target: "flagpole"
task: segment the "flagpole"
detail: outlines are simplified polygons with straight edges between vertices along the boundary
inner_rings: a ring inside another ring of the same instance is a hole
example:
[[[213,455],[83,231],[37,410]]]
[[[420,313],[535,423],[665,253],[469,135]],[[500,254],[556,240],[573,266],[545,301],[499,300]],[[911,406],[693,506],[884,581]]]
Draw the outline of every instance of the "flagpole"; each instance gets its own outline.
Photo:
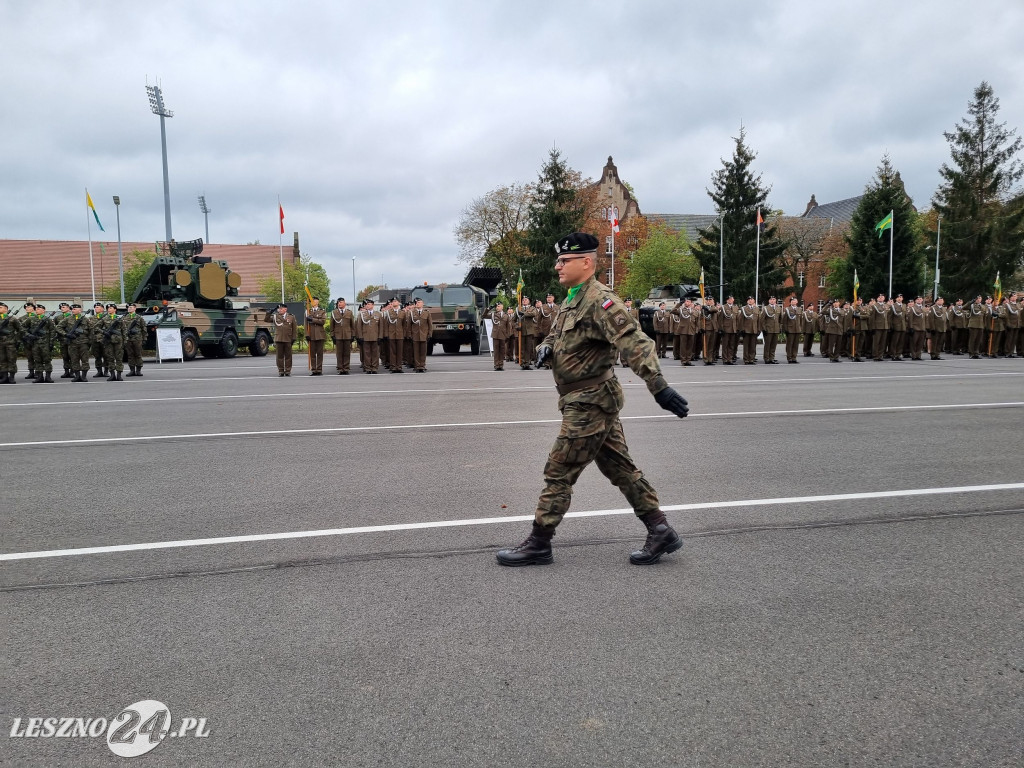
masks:
[[[756,251],[755,274],[755,304],[759,303],[759,249],[760,240],[761,216],[760,208],[758,208],[756,227],[757,231],[756,238]]]
[[[87,206],[86,210],[87,214],[87,224],[88,240],[90,267],[92,297],[92,301],[95,306],[96,296],[93,255],[91,233],[90,209],[88,203],[89,197],[87,188],[86,187],[87,202]]]
[[[888,296],[892,296],[893,264],[894,234],[894,209],[892,209],[890,213],[890,218],[891,220],[889,229],[890,231],[890,251],[889,274],[889,291]]]
[[[279,223],[279,251],[280,265],[281,287],[281,303],[285,303],[285,283],[284,274],[283,251],[283,242],[282,238],[283,232],[283,217],[281,217]],[[282,210],[280,199],[278,195],[279,209],[279,217]]]

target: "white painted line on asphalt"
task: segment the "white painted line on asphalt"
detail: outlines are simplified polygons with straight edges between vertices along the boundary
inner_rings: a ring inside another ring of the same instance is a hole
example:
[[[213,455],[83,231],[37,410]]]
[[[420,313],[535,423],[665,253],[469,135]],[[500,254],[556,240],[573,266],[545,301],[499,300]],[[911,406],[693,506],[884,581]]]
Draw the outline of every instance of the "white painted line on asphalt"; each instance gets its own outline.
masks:
[[[350,527],[344,528],[180,540],[41,551],[0,554],[0,562],[9,561],[165,549],[336,536],[370,533],[404,531],[532,521],[533,515],[512,516]],[[668,512],[850,501],[906,497],[1024,490],[1024,482],[999,484],[937,488],[911,489],[795,497],[739,500],[661,506],[664,512]],[[632,508],[568,512],[566,517],[581,518],[633,514]]]
[[[411,394],[434,394],[476,392],[506,392],[549,391],[554,389],[554,384],[499,387],[448,387],[417,389],[392,389],[258,393],[235,395],[213,395],[50,401],[38,401],[18,403],[0,403],[0,408],[23,408],[44,406],[89,405],[226,400],[267,399],[304,397],[338,397],[368,395]],[[931,379],[1006,376],[1024,376],[1024,372],[994,372],[990,373],[898,375],[888,376],[802,378],[729,380],[670,382],[673,386],[691,388],[697,387],[770,383],[797,383],[878,381]],[[266,377],[248,377],[201,379],[153,380],[149,381],[180,382],[186,381],[207,382],[232,381],[236,380],[249,381],[265,378],[280,378],[276,376]],[[623,381],[619,383],[625,388],[637,388],[647,386],[641,381]]]
[[[458,428],[470,428],[545,424],[562,422],[560,417],[543,419],[481,422],[383,425],[325,428],[306,428],[271,430],[151,435],[13,442],[0,443],[0,449],[7,448],[121,443],[206,438],[227,438],[316,434]],[[940,404],[936,405],[888,406],[811,409],[791,409],[767,411],[722,412],[691,414],[688,418],[695,419],[733,417],[751,417],[793,415],[811,415],[966,409],[1024,407],[1024,401],[1013,402]],[[619,416],[622,421],[678,418],[671,414],[655,414],[643,416]]]

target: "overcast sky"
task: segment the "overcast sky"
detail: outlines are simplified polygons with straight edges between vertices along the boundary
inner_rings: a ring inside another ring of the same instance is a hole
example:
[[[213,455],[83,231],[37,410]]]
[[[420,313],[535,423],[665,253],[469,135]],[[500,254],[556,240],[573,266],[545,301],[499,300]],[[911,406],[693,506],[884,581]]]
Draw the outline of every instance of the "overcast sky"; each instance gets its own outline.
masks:
[[[159,121],[150,111],[144,85],[160,81],[171,117],[167,125],[173,236],[187,240],[205,235],[196,195],[206,193],[212,243],[278,242],[277,196],[285,209],[286,246],[298,230],[301,250],[327,267],[334,296],[352,294],[352,257],[359,288],[382,279],[392,287],[463,279],[452,230],[467,203],[502,184],[533,181],[553,145],[578,170],[595,179],[610,154],[646,213],[713,213],[705,191],[743,123],[773,207],[799,215],[813,192],[819,203],[860,195],[887,151],[919,209],[928,207],[949,152],[942,134],[964,117],[975,86],[987,79],[1001,103],[1000,120],[1024,128],[1024,3],[1014,0],[906,2],[630,2],[423,2],[137,1],[73,2],[0,2],[0,196],[0,239],[86,239],[84,188],[88,187],[110,239],[116,237],[112,194],[120,195],[122,239],[146,241],[165,238]]]

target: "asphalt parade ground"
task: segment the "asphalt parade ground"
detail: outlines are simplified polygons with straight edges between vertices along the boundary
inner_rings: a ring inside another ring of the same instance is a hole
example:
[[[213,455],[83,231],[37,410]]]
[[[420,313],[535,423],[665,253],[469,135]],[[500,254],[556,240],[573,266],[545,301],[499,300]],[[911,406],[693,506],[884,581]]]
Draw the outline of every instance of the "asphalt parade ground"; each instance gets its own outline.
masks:
[[[594,466],[583,473],[554,543],[554,565],[514,569],[498,567],[494,552],[525,539],[559,418],[550,371],[492,370],[488,357],[434,355],[425,373],[336,376],[330,354],[322,377],[307,376],[299,353],[292,377],[278,378],[272,357],[146,365],[143,379],[0,387],[0,765],[97,766],[123,763],[101,734],[44,736],[46,717],[109,723],[136,702],[165,704],[171,730],[139,765],[283,766],[1020,766],[1024,757],[1024,363],[1020,360],[853,363],[801,358],[801,365],[664,367],[668,379],[691,403],[691,416],[682,421],[661,411],[634,374],[618,368],[627,399],[622,422],[632,451],[686,545],[651,568],[631,566],[627,555],[642,544],[645,530]],[[184,719],[205,720],[197,736]]]

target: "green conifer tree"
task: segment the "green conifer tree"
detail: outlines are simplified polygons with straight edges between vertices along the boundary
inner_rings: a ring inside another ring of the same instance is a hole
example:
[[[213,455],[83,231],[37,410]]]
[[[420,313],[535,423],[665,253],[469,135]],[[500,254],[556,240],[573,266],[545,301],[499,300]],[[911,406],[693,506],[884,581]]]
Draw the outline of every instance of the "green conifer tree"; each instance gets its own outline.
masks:
[[[847,239],[850,249],[850,254],[839,274],[830,275],[829,284],[830,290],[840,297],[852,298],[854,270],[860,284],[858,296],[867,300],[880,294],[889,295],[890,238],[892,238],[892,295],[903,294],[907,300],[926,291],[924,272],[925,257],[918,215],[907,195],[898,171],[894,170],[889,155],[885,154],[853,215]],[[883,230],[879,225],[889,216],[893,212],[893,226]]]
[[[770,219],[770,207],[766,198],[771,189],[763,186],[760,175],[754,175],[751,165],[756,156],[745,143],[745,129],[741,129],[731,160],[722,160],[723,167],[713,176],[713,188],[706,190],[721,217],[720,223],[699,232],[699,238],[693,249],[693,254],[704,268],[709,293],[718,296],[717,284],[726,282],[725,295],[734,295],[740,303],[755,295],[755,271],[757,244],[757,217],[759,208],[764,221],[760,236],[760,269],[758,297],[761,302],[781,289],[785,277],[778,261],[784,248]],[[724,277],[719,274],[720,251],[720,237],[723,247]]]
[[[969,116],[944,135],[950,146],[952,165],[944,163],[940,169],[943,182],[932,200],[942,218],[940,256],[940,287],[951,295],[964,298],[991,292],[997,271],[1005,278],[1024,265],[1024,208],[1013,199],[1021,193],[1016,184],[1024,175],[1024,168],[1016,157],[1022,146],[1021,137],[1015,137],[1016,130],[1007,130],[1005,123],[995,123],[1000,104],[990,85],[984,81],[974,90],[974,97],[968,107]]]

